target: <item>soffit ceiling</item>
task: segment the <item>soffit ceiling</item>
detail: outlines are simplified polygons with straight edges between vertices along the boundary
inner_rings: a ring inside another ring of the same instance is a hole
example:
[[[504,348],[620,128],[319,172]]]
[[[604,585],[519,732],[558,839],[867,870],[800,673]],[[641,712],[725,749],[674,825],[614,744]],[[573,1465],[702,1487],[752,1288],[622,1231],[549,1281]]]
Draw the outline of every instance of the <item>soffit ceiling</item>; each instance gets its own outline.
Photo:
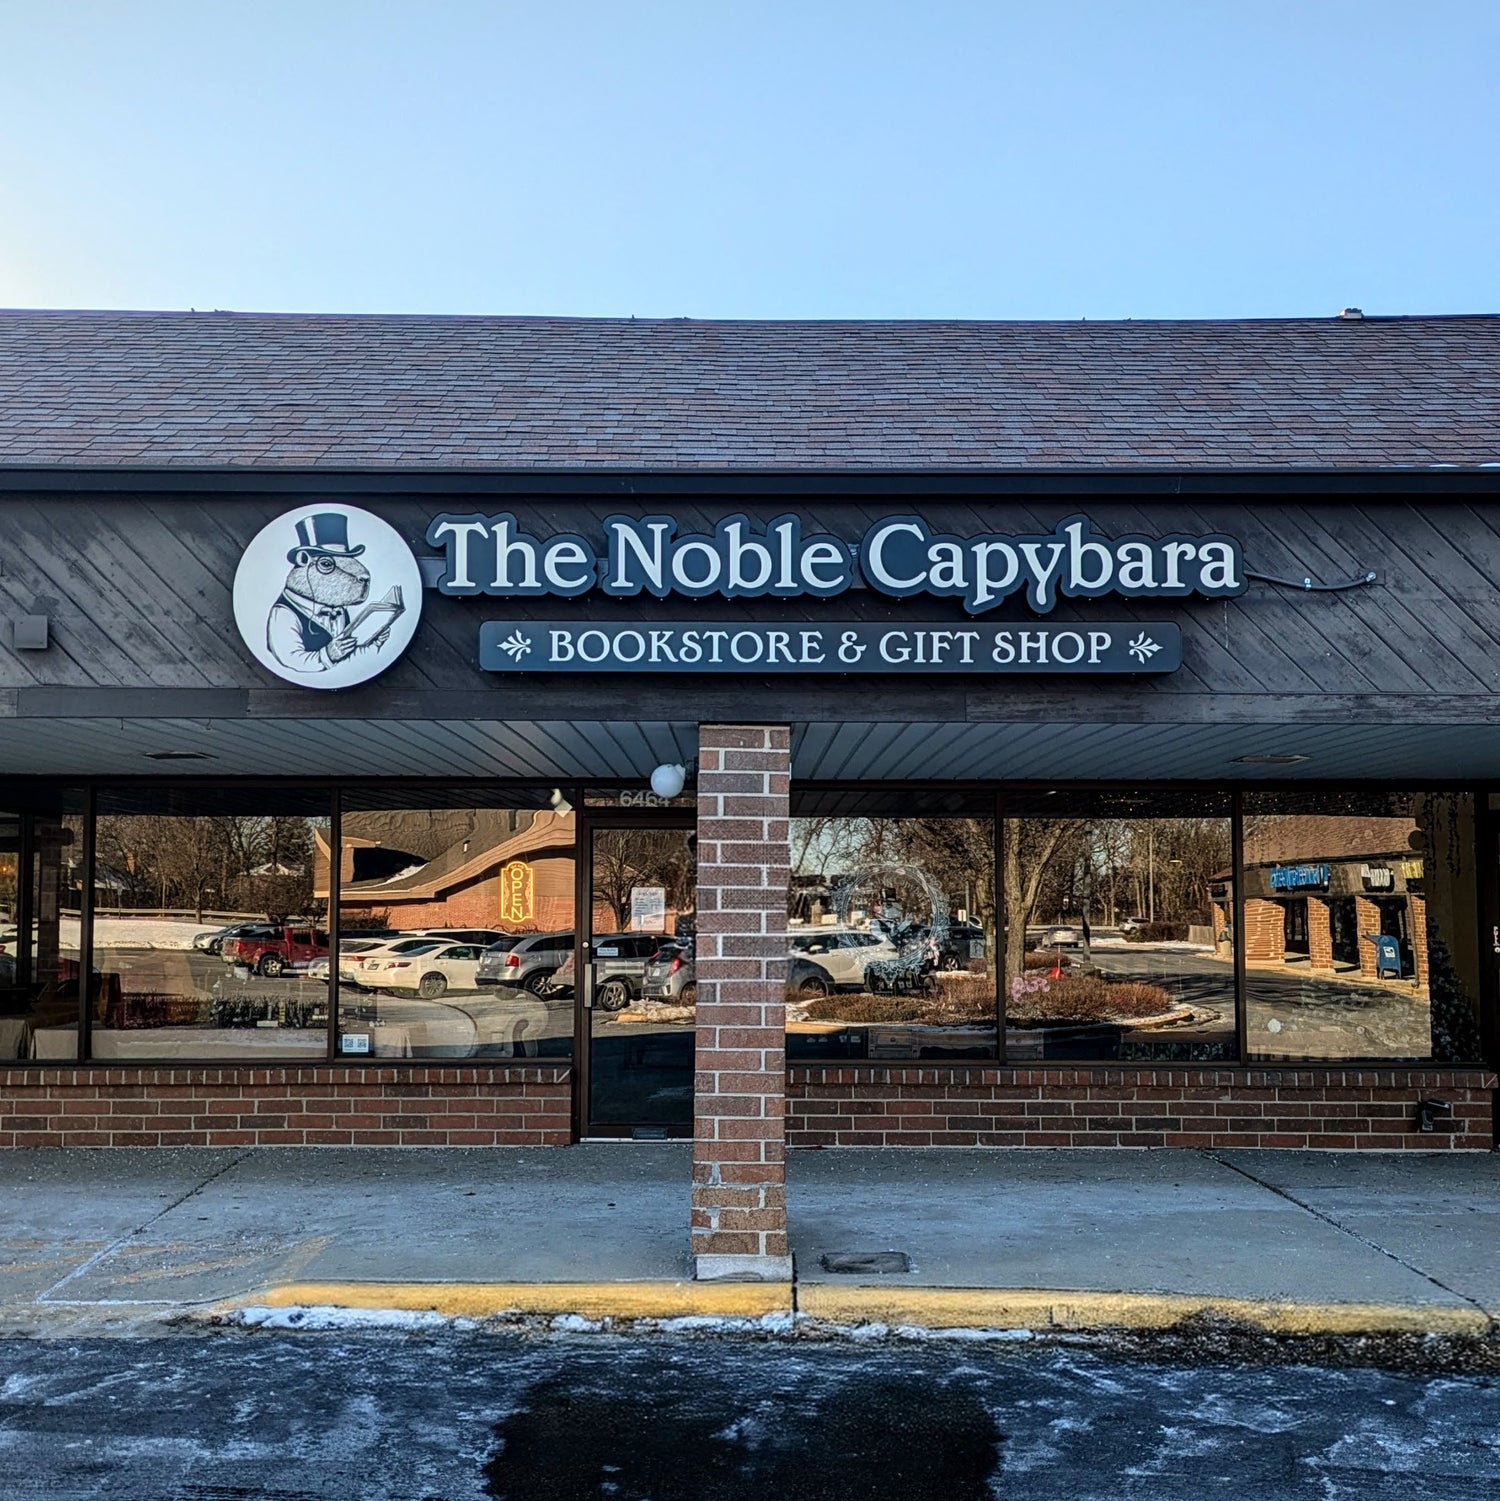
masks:
[[[1063,722],[1038,724],[912,723],[807,723],[793,726],[793,771],[799,781],[954,780],[1077,781],[1500,780],[1500,725],[1397,723],[1378,725],[1116,724]],[[37,718],[6,720],[0,730],[0,775],[406,778],[644,779],[660,762],[694,763],[698,729],[693,721],[447,721],[441,722],[316,719],[217,720]],[[1308,758],[1292,765],[1241,761],[1256,754],[1297,754]],[[198,752],[203,759],[152,759],[162,752]]]

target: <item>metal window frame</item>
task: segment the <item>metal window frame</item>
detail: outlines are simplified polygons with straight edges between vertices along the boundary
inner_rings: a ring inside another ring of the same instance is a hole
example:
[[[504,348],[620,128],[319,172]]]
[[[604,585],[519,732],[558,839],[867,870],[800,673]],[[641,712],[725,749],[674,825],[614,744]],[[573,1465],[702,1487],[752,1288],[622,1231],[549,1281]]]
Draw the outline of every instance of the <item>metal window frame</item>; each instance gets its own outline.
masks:
[[[1385,779],[1237,780],[1233,783],[1071,781],[1057,791],[1210,791],[1230,794],[1233,863],[1234,961],[1237,1055],[1236,1067],[1326,1072],[1385,1067],[1459,1072],[1500,1066],[1500,870],[1491,870],[1500,840],[1500,812],[1488,809],[1489,789],[1465,780],[1437,778],[1395,786]],[[1250,1059],[1248,1045],[1243,880],[1244,807],[1247,795],[1270,792],[1331,793],[1460,792],[1473,797],[1479,921],[1473,938],[1477,948],[1482,1058],[1466,1063],[1408,1060]],[[265,1060],[231,1059],[94,1060],[90,1058],[99,794],[107,788],[326,790],[329,799],[330,889],[328,926],[330,937],[329,1018],[325,1059],[297,1060],[297,1066],[428,1067],[431,1059],[378,1059],[338,1054],[337,915],[342,896],[341,823],[345,791],[487,789],[490,796],[562,786],[579,815],[575,828],[575,901],[589,902],[584,828],[599,823],[646,826],[693,818],[692,809],[610,809],[586,804],[587,790],[637,788],[641,778],[596,778],[564,784],[553,778],[354,778],[335,783],[326,778],[172,778],[136,775],[113,777],[28,777],[7,779],[16,786],[81,792],[84,806],[74,814],[82,823],[79,966],[77,993],[78,1045],[74,1059],[31,1060],[28,1066],[45,1070],[96,1067],[155,1069],[165,1066],[246,1069],[265,1066]],[[956,1069],[1007,1067],[1005,987],[998,953],[1007,920],[1003,875],[1005,794],[1047,787],[1046,781],[929,781],[904,779],[880,782],[798,781],[792,793],[878,788],[887,792],[932,790],[973,792],[993,796],[996,922],[996,1059],[954,1059],[925,1065]],[[35,896],[28,868],[19,903],[23,917],[33,917]],[[901,1060],[841,1060],[840,1068],[901,1067]],[[556,1062],[578,1076],[588,1069],[577,1048],[576,1014],[574,1056]],[[23,843],[34,840],[35,812],[23,802]],[[1101,1060],[1079,1064],[1090,1069],[1139,1068],[1140,1064]],[[489,1067],[494,1060],[444,1060],[444,1067]],[[575,1113],[585,1095],[583,1077],[574,1085]],[[821,1066],[810,1060],[788,1060],[789,1069]],[[1487,946],[1484,933],[1497,935]]]

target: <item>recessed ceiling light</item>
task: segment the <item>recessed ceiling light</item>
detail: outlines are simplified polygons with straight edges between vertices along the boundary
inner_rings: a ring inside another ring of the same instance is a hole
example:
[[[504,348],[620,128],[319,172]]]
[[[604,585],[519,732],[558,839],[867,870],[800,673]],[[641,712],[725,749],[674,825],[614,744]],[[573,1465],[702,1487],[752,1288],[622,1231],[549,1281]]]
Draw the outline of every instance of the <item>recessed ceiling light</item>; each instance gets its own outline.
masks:
[[[1233,759],[1235,763],[1254,764],[1293,764],[1309,760],[1308,755],[1297,753],[1267,753],[1251,753]]]
[[[156,761],[180,761],[216,759],[211,754],[200,751],[186,750],[165,750],[161,751],[143,753],[144,757]]]

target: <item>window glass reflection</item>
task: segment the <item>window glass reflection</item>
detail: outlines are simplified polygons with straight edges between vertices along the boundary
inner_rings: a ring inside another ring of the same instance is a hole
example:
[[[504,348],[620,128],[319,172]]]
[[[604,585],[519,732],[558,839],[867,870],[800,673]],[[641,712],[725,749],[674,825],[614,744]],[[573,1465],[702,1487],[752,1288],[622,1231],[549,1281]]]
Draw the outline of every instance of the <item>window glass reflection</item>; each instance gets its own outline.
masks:
[[[313,850],[327,829],[328,794],[262,789],[142,788],[101,790],[95,836],[93,966],[97,976],[91,1006],[91,1057],[97,1060],[232,1060],[273,1062],[327,1056],[327,993],[312,966],[327,955],[326,904],[313,894]]]
[[[82,889],[83,793],[66,791],[43,794],[26,809],[0,812],[0,1060],[39,1059],[70,1062],[78,1057],[79,973],[79,899]]]
[[[789,1059],[985,1059],[997,1055],[996,995],[993,964],[995,907],[993,820],[985,817],[824,816],[792,819],[792,882],[788,918],[787,1047]]]
[[[1477,890],[1472,799],[1467,793],[1277,793],[1246,795],[1243,880],[1249,1050],[1255,1059],[1472,1061],[1479,1056]]]
[[[555,804],[539,793],[530,807],[514,794],[506,806],[477,806],[472,790],[445,793],[413,790],[408,794],[374,791],[345,797],[341,823],[342,872],[339,919],[338,988],[339,1052],[345,1057],[487,1058],[566,1057],[572,1050],[573,1006],[568,967],[574,951],[575,814],[565,799]],[[328,847],[319,856],[319,890],[328,890]]]
[[[1149,794],[1071,793],[1065,789],[1027,801],[1010,799],[1028,815],[1004,820],[1003,884],[1007,919],[1004,962],[1007,1061],[1233,1062],[1237,1055],[1233,951],[1227,892],[1232,855],[1228,796],[1205,793],[1191,798]]]

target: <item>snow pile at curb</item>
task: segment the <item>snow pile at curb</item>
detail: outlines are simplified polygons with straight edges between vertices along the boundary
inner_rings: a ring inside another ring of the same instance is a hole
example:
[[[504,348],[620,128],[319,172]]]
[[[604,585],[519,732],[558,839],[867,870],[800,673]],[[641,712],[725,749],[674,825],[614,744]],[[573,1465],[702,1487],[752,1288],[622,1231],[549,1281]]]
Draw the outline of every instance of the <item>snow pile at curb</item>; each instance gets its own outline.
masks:
[[[501,1328],[569,1335],[624,1333],[647,1335],[843,1340],[865,1343],[892,1340],[915,1342],[945,1341],[978,1344],[1026,1341],[1036,1338],[1032,1330],[1017,1328],[940,1328],[873,1321],[850,1325],[825,1322],[810,1316],[777,1311],[760,1316],[686,1315],[616,1319],[609,1317],[590,1318],[576,1313],[528,1316],[514,1309],[483,1318],[447,1315],[432,1311],[348,1308],[331,1305],[297,1305],[282,1307],[251,1305],[223,1315],[219,1322],[255,1329],[298,1332],[377,1331],[423,1333]]]
[[[327,1305],[297,1305],[286,1307],[252,1305],[234,1311],[226,1316],[226,1322],[248,1327],[275,1330],[317,1331],[373,1329],[415,1332],[428,1332],[443,1329],[466,1330],[478,1327],[475,1319],[444,1315],[436,1312],[389,1309],[356,1309]]]

